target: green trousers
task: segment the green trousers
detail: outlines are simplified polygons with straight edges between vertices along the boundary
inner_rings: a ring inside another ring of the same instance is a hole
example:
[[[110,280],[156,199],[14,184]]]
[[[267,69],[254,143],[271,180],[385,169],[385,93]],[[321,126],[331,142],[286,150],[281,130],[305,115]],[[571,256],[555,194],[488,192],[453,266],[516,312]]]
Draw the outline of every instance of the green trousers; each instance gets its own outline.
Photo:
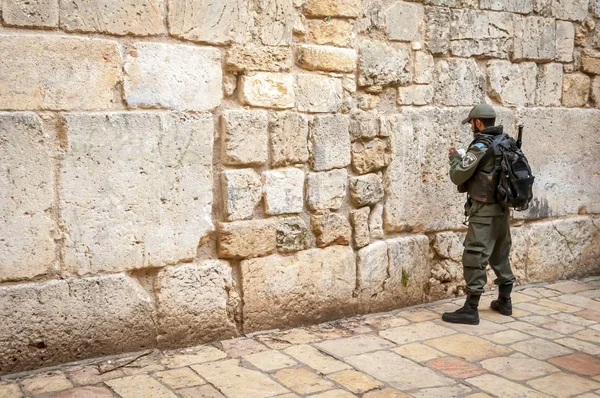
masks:
[[[487,281],[487,264],[489,263],[496,276],[495,284],[499,285],[512,283],[516,281],[511,268],[509,258],[511,246],[510,223],[510,213],[508,209],[499,211],[486,204],[476,203],[470,212],[468,231],[464,242],[465,248],[462,261],[467,294],[476,295],[482,294]]]

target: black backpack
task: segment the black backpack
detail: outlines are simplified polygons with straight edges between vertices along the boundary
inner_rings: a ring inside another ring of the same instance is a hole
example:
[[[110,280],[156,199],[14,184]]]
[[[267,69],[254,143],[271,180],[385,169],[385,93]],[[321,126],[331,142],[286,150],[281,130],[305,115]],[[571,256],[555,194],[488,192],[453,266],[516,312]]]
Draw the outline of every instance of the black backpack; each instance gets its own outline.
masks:
[[[533,175],[527,159],[521,149],[520,140],[516,141],[507,134],[502,134],[494,139],[492,146],[496,160],[495,167],[495,172],[498,173],[498,185],[496,193],[496,199],[500,202],[519,211],[527,210],[533,197],[532,189],[535,178]]]

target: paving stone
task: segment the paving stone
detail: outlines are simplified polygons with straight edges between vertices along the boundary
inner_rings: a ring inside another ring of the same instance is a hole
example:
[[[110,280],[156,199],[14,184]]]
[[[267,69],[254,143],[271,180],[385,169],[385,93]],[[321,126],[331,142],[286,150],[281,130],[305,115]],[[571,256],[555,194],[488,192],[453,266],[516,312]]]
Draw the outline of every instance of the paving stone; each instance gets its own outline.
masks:
[[[177,396],[157,381],[146,375],[138,375],[107,381],[105,383],[118,394],[124,398],[174,398]]]
[[[477,328],[473,328],[471,325],[455,324],[441,323],[444,321],[438,320],[439,324],[457,331],[457,332],[469,334],[476,336],[479,336],[487,334],[494,333],[507,330],[508,328],[502,325],[482,319],[479,324]]]
[[[244,356],[243,359],[249,362],[261,370],[267,372],[271,372],[275,370],[296,366],[298,363],[287,355],[285,355],[278,351],[272,350],[268,351],[264,351]]]
[[[574,338],[564,338],[560,339],[554,340],[554,342],[572,349],[578,351],[586,353],[592,355],[600,355],[600,348],[598,345],[584,341]]]
[[[160,360],[167,368],[172,369],[184,367],[195,364],[199,364],[207,362],[210,362],[226,358],[227,354],[224,352],[213,347],[207,346],[200,346],[195,349],[185,351],[190,353],[182,354],[174,354],[170,355],[166,354],[164,358]]]
[[[21,392],[21,390],[17,384],[12,382],[0,382],[0,396],[10,398],[22,398],[23,396]]]
[[[453,385],[455,381],[439,375],[430,369],[426,368],[389,351],[380,351],[346,358],[346,361],[361,371],[370,375],[379,380],[389,383],[391,386],[400,390],[404,390]]]
[[[221,175],[225,215],[227,221],[233,221],[253,218],[255,209],[262,197],[262,184],[260,176],[252,169],[241,169],[237,170],[224,170]]]
[[[545,299],[541,299],[537,301],[536,300],[536,304],[556,310],[561,311],[559,312],[571,313],[576,312],[581,310],[581,308],[579,307],[573,306],[555,301],[553,300]]]
[[[309,74],[298,74],[297,79],[296,93],[297,107],[298,111],[314,113],[337,112],[341,108],[342,102],[342,84],[340,79],[332,78],[325,76]]]
[[[365,323],[372,327],[376,330],[381,330],[393,328],[408,325],[410,322],[403,318],[398,317],[393,315],[376,315],[374,316],[369,316],[365,319]]]
[[[207,364],[197,365],[190,366],[210,383],[229,397],[234,398],[244,398],[249,396],[258,397],[270,397],[283,394],[289,391],[275,382],[267,376],[258,372],[241,367],[238,360],[226,360],[228,361],[215,362]]]
[[[554,339],[565,337],[561,334],[553,331],[547,330],[525,322],[519,321],[508,323],[505,326],[534,336],[543,338]]]
[[[99,384],[107,380],[118,378],[126,376],[125,372],[121,369],[116,369],[108,373],[100,374],[97,366],[92,365],[90,366],[76,367],[65,371],[68,377],[75,385],[84,386],[96,384]]]
[[[598,344],[599,342],[600,344],[600,330],[587,329],[578,332],[571,336],[573,337],[594,343]]]
[[[513,344],[509,346],[510,348],[540,360],[548,360],[549,358],[566,355],[573,352],[569,349],[549,341],[537,338],[532,340],[524,341]]]
[[[493,398],[493,397],[487,394],[483,393],[476,393],[463,397],[466,398]]]
[[[340,389],[336,390],[333,390],[318,394],[312,396],[312,397],[321,398],[352,398],[357,396],[344,390],[338,390]]]
[[[600,359],[586,354],[574,354],[561,357],[553,358],[547,361],[555,365],[580,375],[591,376],[595,376],[600,375]]]
[[[575,293],[592,289],[588,285],[579,282],[573,281],[566,281],[557,283],[554,284],[546,285],[545,288],[555,290],[566,294]]]
[[[549,298],[558,296],[559,294],[558,292],[553,290],[542,288],[527,288],[519,291],[518,293],[523,295],[528,296],[540,298]],[[511,298],[516,294],[516,293],[512,293]],[[530,301],[532,300],[527,300]]]
[[[289,388],[298,393],[303,394],[310,394],[327,390],[334,387],[333,383],[325,379],[313,372],[303,368],[295,368],[293,369],[287,369],[281,370],[274,374],[274,378]]]
[[[432,367],[452,377],[463,379],[476,376],[485,373],[487,373],[486,370],[480,368],[472,364],[453,357],[445,357],[441,358],[435,359],[427,363],[427,367]]]
[[[222,149],[223,163],[227,165],[262,165],[268,160],[268,125],[267,112],[263,111],[230,110],[223,113],[221,117],[222,135]]]
[[[461,397],[466,394],[472,391],[472,389],[462,384],[450,386],[445,387],[429,388],[416,391],[411,391],[411,396],[418,398],[428,398],[451,397]]]
[[[412,322],[417,322],[415,323],[427,321],[440,318],[438,314],[428,309],[424,308],[420,308],[418,309],[408,310],[404,310],[397,313],[400,317],[407,319]]]
[[[489,393],[493,396],[499,396],[508,398],[531,397],[536,397],[545,398],[550,396],[528,388],[516,383],[495,375],[488,374],[469,379],[465,381]]]
[[[550,315],[558,312],[560,311],[547,307],[538,305],[533,303],[528,302],[526,303],[518,303],[514,304],[514,307],[518,308],[540,315]]]
[[[365,374],[352,370],[349,370],[327,376],[331,379],[354,393],[363,393],[383,386],[382,383]]]
[[[280,333],[274,334],[278,339],[283,340],[293,345],[306,344],[317,342],[321,340],[320,338],[314,335],[303,329],[296,328]]]
[[[513,343],[533,338],[529,335],[515,330],[506,330],[500,332],[488,335],[482,336],[482,337],[491,341],[495,343],[504,345]]]
[[[521,358],[499,357],[481,361],[481,366],[491,372],[501,375],[506,378],[513,380],[519,381],[528,380],[560,371],[559,369],[545,362],[530,358]]]
[[[311,127],[311,136],[310,140],[312,145],[311,159],[313,171],[325,171],[337,168],[343,168],[347,166],[351,163],[351,146],[349,132],[349,118],[344,115],[329,115],[325,116],[316,116]]]
[[[427,341],[426,344],[439,350],[464,359],[468,361],[478,361],[487,358],[505,355],[512,351],[508,348],[497,345],[478,337],[464,334],[456,334],[458,335],[449,336]]]
[[[444,357],[446,354],[439,351],[426,345],[419,343],[411,343],[393,349],[393,351],[399,354],[404,357],[417,362],[425,362],[434,359]]]
[[[312,211],[336,210],[340,208],[346,196],[348,174],[346,170],[342,169],[337,169],[326,172],[309,173],[307,177],[308,191],[308,204]]]
[[[109,390],[105,387],[79,387],[60,392],[52,395],[52,398],[113,398],[114,394]],[[14,398],[22,396],[20,395],[12,396],[10,395],[6,398]]]
[[[556,300],[565,303],[591,310],[597,313],[600,313],[600,302],[583,296],[572,294],[566,294],[557,297]]]
[[[238,89],[239,99],[243,104],[257,107],[279,109],[284,109],[293,108],[295,105],[294,75],[285,73],[259,72],[252,72],[241,77]]]
[[[600,312],[595,311],[591,310],[584,310],[573,314],[579,318],[589,319],[588,320],[596,322],[600,322]],[[588,324],[590,323],[585,322]]]
[[[528,385],[538,390],[556,397],[569,397],[596,389],[600,388],[600,383],[595,382],[585,378],[570,374],[560,372],[538,379],[527,382]]]
[[[351,369],[348,365],[329,356],[322,353],[315,348],[308,345],[299,345],[290,347],[284,350],[284,352],[319,372],[323,374],[327,374],[337,372],[342,370]]]
[[[367,393],[363,395],[363,398],[410,398],[410,396],[402,392],[392,388],[384,388],[384,389]]]
[[[365,335],[363,336],[358,336],[337,340],[330,340],[315,344],[318,348],[337,357],[345,357],[352,356],[368,352],[381,350],[395,346],[393,343],[375,336],[369,335]]]
[[[379,332],[379,335],[400,345],[419,341],[431,339],[443,336],[447,336],[455,333],[453,330],[448,328],[437,325],[431,322],[423,322],[415,324],[399,327]]]
[[[181,368],[177,369],[171,370],[154,373],[154,377],[171,388],[176,389],[206,384],[207,383],[189,368]]]
[[[238,358],[243,356],[252,354],[257,353],[268,350],[266,346],[255,340],[251,338],[242,337],[240,338],[231,339],[227,340],[223,340],[220,342],[223,349],[230,358]]]
[[[273,113],[269,126],[270,136],[270,142],[271,164],[275,167],[305,163],[309,160],[308,141],[308,118],[304,115],[293,112]]]
[[[552,330],[565,335],[569,335],[583,329],[583,326],[574,325],[566,322],[560,321],[555,321],[542,324],[542,327]]]
[[[213,387],[209,385],[203,385],[205,386],[187,388],[178,390],[177,393],[183,398],[196,398],[200,397],[205,398],[224,398],[226,397]]]
[[[484,305],[484,304],[480,302],[480,309],[479,313],[480,319],[488,321],[499,324],[502,324],[512,322],[516,320],[513,316],[505,316],[498,313],[492,310],[487,310],[488,305]]]
[[[263,187],[265,203],[265,212],[269,215],[275,215],[299,213],[303,211],[304,201],[304,187],[305,175],[302,170],[295,168],[286,168],[265,171],[263,174]]]

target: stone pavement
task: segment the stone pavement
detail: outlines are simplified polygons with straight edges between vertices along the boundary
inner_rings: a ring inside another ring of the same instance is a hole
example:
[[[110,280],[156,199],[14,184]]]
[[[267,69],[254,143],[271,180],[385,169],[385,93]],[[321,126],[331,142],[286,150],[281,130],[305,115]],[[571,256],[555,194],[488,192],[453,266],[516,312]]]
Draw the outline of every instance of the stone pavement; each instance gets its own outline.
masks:
[[[385,398],[398,397],[578,397],[583,398],[600,397],[600,277],[581,281],[567,281],[549,285],[522,288],[513,293],[514,314],[507,318],[488,309],[493,293],[482,298],[480,315],[482,319],[478,326],[444,324],[440,319],[441,312],[458,308],[463,299],[449,300],[381,314],[363,316],[280,332],[269,332],[197,347],[165,352],[154,351],[92,361],[86,364],[65,365],[54,370],[6,377],[0,383],[0,397],[51,397],[55,398],[120,397],[128,398],[255,397]]]

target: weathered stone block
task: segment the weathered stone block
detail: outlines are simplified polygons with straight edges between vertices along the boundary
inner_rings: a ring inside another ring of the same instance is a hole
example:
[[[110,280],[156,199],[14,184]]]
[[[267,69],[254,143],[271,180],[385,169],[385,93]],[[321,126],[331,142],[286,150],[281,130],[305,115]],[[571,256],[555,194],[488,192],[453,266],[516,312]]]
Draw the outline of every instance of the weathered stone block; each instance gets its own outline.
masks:
[[[342,205],[346,196],[348,172],[344,169],[337,169],[327,172],[309,173],[307,178],[308,188],[308,205],[311,210],[316,211],[323,211],[329,209],[335,210],[339,209]]]
[[[593,103],[593,104],[596,108],[600,108],[600,76],[596,76],[592,78],[591,91],[591,95]]]
[[[166,29],[163,21],[164,17],[163,13],[164,5],[162,0],[144,0],[132,2],[118,2],[107,0],[81,2],[76,0],[60,1],[60,11],[61,15],[60,22],[61,28],[67,31],[84,32],[95,32],[122,35],[156,35],[166,33]]]
[[[271,163],[274,167],[305,163],[309,160],[308,142],[308,118],[304,115],[293,112],[287,112],[283,113],[276,113],[273,115],[269,125],[270,133]]]
[[[0,65],[0,109],[19,110],[94,110],[113,109],[120,106],[121,100],[117,86],[121,79],[121,60],[117,43],[113,41],[83,39],[57,36],[21,35],[0,35],[0,57],[3,61]]]
[[[537,71],[537,67],[535,63],[529,62],[514,64],[508,61],[490,61],[488,65],[489,95],[499,101],[502,105],[511,106],[519,105],[522,106],[533,105],[535,102]]]
[[[595,16],[595,17],[600,18],[600,0],[590,0],[590,5],[589,3],[591,13]]]
[[[352,144],[352,165],[354,170],[359,174],[364,174],[384,168],[391,162],[391,148],[388,140],[377,138],[366,142],[357,141]]]
[[[359,58],[359,85],[364,87],[367,86],[373,86],[380,88],[391,85],[399,85],[409,83],[412,79],[412,65],[409,45],[397,44],[393,46],[385,43],[371,40],[365,40],[359,44],[360,57]]]
[[[353,25],[346,20],[340,19],[333,19],[327,20],[318,19],[307,21],[308,29],[307,35],[306,37],[308,41],[316,44],[327,45],[327,44],[344,47],[349,45],[351,37]]]
[[[342,103],[342,85],[340,79],[332,78],[326,76],[307,74],[299,74],[297,78],[297,110],[304,112],[311,112],[315,113],[324,112],[338,112]]]
[[[235,92],[237,88],[237,75],[234,74],[229,72],[226,72],[223,76],[223,91],[225,96],[228,97],[232,96]]]
[[[304,12],[307,16],[316,17],[356,17],[360,16],[361,6],[360,0],[307,0],[304,10]]]
[[[460,105],[475,105],[484,101],[485,81],[485,76],[479,68],[476,62],[472,59],[455,59],[451,58],[438,61],[436,65],[435,93],[435,102],[441,105],[457,106]]]
[[[464,10],[456,9],[452,11],[452,17],[450,33],[450,43],[452,55],[466,57],[480,55],[488,57],[507,58],[512,49],[514,32],[513,25],[513,15],[509,13],[487,12],[483,12],[479,10]]]
[[[414,77],[414,83],[421,84],[428,84],[432,82],[435,68],[435,64],[433,56],[429,53],[425,51],[416,51],[415,54]]]
[[[233,337],[237,334],[234,319],[228,315],[240,310],[236,308],[229,308],[229,304],[236,306],[241,305],[241,300],[237,295],[233,286],[232,270],[228,262],[220,260],[207,260],[207,261],[163,268],[157,275],[154,287],[156,294],[156,304],[158,319],[158,336],[157,340],[159,347],[177,347],[208,342],[217,339]],[[189,325],[196,325],[192,329]]]
[[[54,200],[53,143],[51,137],[43,131],[40,119],[34,113],[0,113],[0,189],[0,235],[2,242],[2,254],[0,258],[0,281],[30,278],[53,271],[55,264],[55,247],[54,238],[58,233],[56,224],[51,215],[55,206]]]
[[[299,213],[303,211],[304,183],[305,176],[302,170],[295,168],[287,168],[285,169],[270,170],[263,173],[264,183],[264,188],[265,210],[268,215],[275,215],[295,213]]]
[[[168,22],[170,33],[174,36],[193,41],[221,44],[243,41],[248,29],[250,18],[247,0],[224,0],[216,2],[207,0],[168,0]]]
[[[574,47],[575,29],[573,23],[564,21],[556,21],[556,60],[560,62],[572,62],[573,60]]]
[[[351,136],[351,140],[354,141],[361,139],[368,139],[376,137],[379,133],[379,121],[377,117],[373,114],[368,112],[360,112],[353,113],[350,118],[349,131]]]
[[[291,44],[292,40],[292,31],[294,19],[294,9],[292,0],[269,0],[256,3],[254,13],[256,26],[258,30],[260,39],[263,45],[284,46]]]
[[[432,85],[411,85],[413,86],[398,87],[397,103],[400,105],[425,105],[429,104],[433,101],[434,93],[434,89]]]
[[[513,61],[528,60],[536,60],[551,61],[556,58],[556,24],[554,19],[534,16],[528,17],[515,17],[515,27]]]
[[[194,258],[199,241],[212,230],[212,147],[214,126],[212,115],[186,115],[175,113],[140,113],[84,114],[64,114],[64,130],[69,141],[62,164],[60,202],[64,225],[67,231],[64,252],[65,270],[80,274],[114,271],[145,267],[156,267]]]
[[[443,54],[449,51],[450,45],[450,33],[451,19],[450,10],[446,7],[425,7],[426,17],[426,21],[427,25],[426,29],[425,40],[427,47],[432,54]]]
[[[351,49],[347,49],[328,46],[306,45],[302,45],[297,48],[296,59],[298,66],[308,70],[320,70],[324,71],[350,73],[356,70],[357,55],[355,50]]]
[[[480,9],[487,9],[497,11],[504,11],[525,14],[530,14],[533,10],[533,0],[480,0]]]
[[[589,98],[590,88],[590,79],[587,75],[580,73],[573,73],[569,74],[565,74],[563,78],[562,102],[565,107],[583,107],[587,102]]]
[[[589,170],[596,170],[600,164],[595,152],[598,145],[598,135],[585,133],[590,131],[590,126],[600,126],[600,114],[594,109],[536,108],[534,109],[521,109],[518,120],[525,124],[526,128],[523,140],[523,146],[536,178],[533,188],[534,199],[529,210],[525,212],[515,212],[513,218],[531,218],[536,219],[582,213],[598,213],[600,209],[600,183],[598,175],[591,174]],[[573,135],[577,133],[577,139],[564,139]],[[542,140],[546,144],[542,146],[537,144]],[[573,157],[579,160],[573,163]]]
[[[136,280],[121,274],[81,279],[72,279],[4,286],[0,287],[0,313],[4,314],[0,329],[0,335],[6,336],[0,344],[0,356],[4,359],[0,364],[0,373],[4,374],[55,365],[61,363],[93,357],[141,350],[154,347],[156,339],[152,299]],[[35,321],[43,318],[43,322]]]
[[[271,329],[311,322],[320,322],[348,315],[353,311],[352,293],[355,286],[356,274],[354,253],[350,247],[334,246],[323,249],[313,249],[300,252],[290,256],[274,255],[259,259],[244,260],[241,264],[244,288],[244,326],[247,331]]]
[[[256,72],[242,77],[239,92],[239,96],[242,103],[253,106],[260,107],[280,109],[293,108],[295,104],[294,76],[290,74],[263,72]]]
[[[368,245],[371,241],[371,237],[369,229],[369,216],[371,211],[369,207],[364,207],[359,209],[350,211],[350,218],[351,224],[353,228],[353,240],[355,245],[360,248]]]
[[[260,111],[232,110],[226,112],[221,116],[222,136],[223,163],[227,165],[262,165],[268,160],[268,121],[267,112]]]
[[[177,45],[157,43],[136,43],[127,56],[125,62],[125,99],[130,106],[146,108],[151,107],[158,107],[182,110],[204,111],[213,109],[221,103],[222,97],[222,79],[221,56],[220,50],[212,48],[201,48],[185,45]]]
[[[384,237],[383,222],[383,214],[384,206],[380,203],[379,203],[372,207],[369,217],[369,231],[372,239],[381,239]]]
[[[561,106],[563,70],[563,64],[549,63],[551,64],[544,64],[539,66],[538,71],[536,93],[536,104],[543,106]]]
[[[565,20],[577,21],[581,21],[585,19],[588,14],[588,8],[589,0],[552,0],[551,7],[552,15],[558,19]]]
[[[225,61],[225,67],[230,70],[237,71],[271,71],[273,72],[290,70],[293,64],[292,50],[288,47],[263,46],[249,45],[235,45],[227,50]]]
[[[376,296],[384,291],[385,287],[385,281],[388,276],[389,267],[388,246],[385,241],[377,241],[359,250],[357,256],[357,274],[358,286],[357,290],[360,295],[366,298],[370,298]]]
[[[282,253],[290,253],[306,249],[310,244],[310,234],[305,222],[299,217],[290,217],[286,218],[280,219],[277,225],[277,230],[276,234],[278,251]]]
[[[354,202],[357,206],[374,205],[384,198],[384,190],[381,177],[378,175],[373,173],[357,177],[350,178],[349,187],[350,185],[350,194]]]
[[[396,41],[401,41],[412,42],[421,38],[424,26],[424,8],[422,4],[412,3],[397,1],[385,10],[385,16],[386,30],[389,40]]]
[[[586,50],[582,55],[582,69],[583,71],[591,74],[600,75],[600,52],[596,51]]]
[[[32,2],[25,0],[3,0],[1,4],[2,18],[5,24],[13,26],[46,27],[57,27],[59,18],[59,7],[58,0],[40,0]]]
[[[321,116],[316,116],[311,126],[311,131],[310,138],[312,146],[311,154],[312,168],[315,171],[325,171],[337,168],[343,168],[349,165],[351,161],[349,127],[349,120],[348,116],[342,115],[325,115]]]
[[[277,219],[265,219],[263,220],[239,221],[228,223],[220,223],[218,231],[218,249],[219,257],[224,258],[246,258],[264,256],[276,251]]]
[[[316,236],[316,242],[318,247],[322,247],[334,245],[349,245],[352,235],[352,230],[348,220],[344,215],[337,213],[324,212],[324,213],[313,215],[311,218],[311,224],[312,230]]]
[[[224,170],[221,175],[221,181],[223,193],[225,217],[229,221],[248,219],[253,218],[255,208],[259,203],[262,197],[262,185],[260,176],[252,169],[240,169],[238,170]]]

